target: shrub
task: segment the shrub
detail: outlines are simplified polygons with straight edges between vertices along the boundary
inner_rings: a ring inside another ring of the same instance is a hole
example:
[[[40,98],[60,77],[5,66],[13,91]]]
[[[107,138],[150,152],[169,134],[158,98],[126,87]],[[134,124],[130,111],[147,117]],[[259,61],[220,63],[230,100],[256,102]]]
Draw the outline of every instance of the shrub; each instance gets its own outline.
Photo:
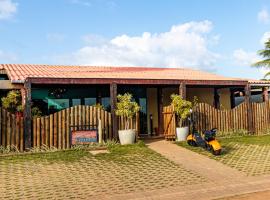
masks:
[[[171,97],[172,101],[171,104],[175,113],[178,117],[178,123],[179,127],[182,127],[182,124],[185,119],[191,115],[191,111],[193,107],[197,102],[197,97],[194,97],[194,101],[193,103],[189,101],[183,99],[180,95],[174,94],[172,94]]]
[[[8,92],[7,96],[1,99],[3,108],[7,109],[7,110],[12,113],[19,112],[23,112],[22,99],[20,91],[16,90],[11,90],[13,91]]]
[[[117,96],[118,102],[116,106],[117,107],[115,112],[117,116],[121,116],[124,118],[125,122],[125,130],[129,129],[129,120],[133,118],[140,109],[139,105],[134,101],[132,101],[132,94],[126,93],[123,95],[119,95]]]

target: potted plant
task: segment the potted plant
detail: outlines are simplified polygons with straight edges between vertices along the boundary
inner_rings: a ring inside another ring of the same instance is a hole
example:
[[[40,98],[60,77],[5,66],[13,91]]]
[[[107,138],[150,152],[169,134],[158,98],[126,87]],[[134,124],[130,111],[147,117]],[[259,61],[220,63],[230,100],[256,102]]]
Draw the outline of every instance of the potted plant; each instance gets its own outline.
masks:
[[[0,100],[2,100],[2,104],[3,108],[4,108],[10,112],[17,115],[15,116],[17,117],[22,117],[23,115],[23,108],[24,110],[22,103],[22,99],[20,91],[16,90],[11,90],[13,91],[9,91],[6,97],[4,97]]]
[[[123,145],[126,144],[132,144],[135,142],[135,138],[136,132],[135,134],[135,129],[130,129],[129,126],[129,122],[136,114],[139,110],[140,108],[138,104],[134,101],[132,101],[132,95],[128,93],[123,94],[125,95],[118,95],[117,97],[118,101],[117,103],[115,112],[117,116],[122,116],[124,119],[125,125],[125,129],[123,130],[118,130],[119,136],[120,143]]]
[[[177,116],[178,122],[178,126],[176,129],[177,142],[178,141],[185,141],[188,135],[189,131],[189,127],[187,126],[183,127],[183,121],[188,117],[190,116],[193,105],[193,103],[189,101],[183,99],[180,95],[174,94],[172,94],[171,97],[172,100],[171,105],[173,106],[173,110],[174,112]],[[196,101],[196,96],[194,99],[194,105]]]

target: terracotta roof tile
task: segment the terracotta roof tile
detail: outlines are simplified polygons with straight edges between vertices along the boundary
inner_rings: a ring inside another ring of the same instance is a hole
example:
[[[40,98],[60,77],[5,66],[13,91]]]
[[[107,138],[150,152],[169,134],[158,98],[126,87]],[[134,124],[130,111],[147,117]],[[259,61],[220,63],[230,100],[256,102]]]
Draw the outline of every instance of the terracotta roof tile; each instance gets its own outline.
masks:
[[[39,65],[17,64],[0,64],[0,69],[5,68],[10,79],[14,83],[19,82],[23,83],[27,77],[33,77],[56,78],[99,78],[122,79],[153,79],[176,80],[224,80],[245,81],[242,79],[230,78],[206,72],[197,70],[182,68],[161,68],[139,67],[116,67],[94,66],[73,66],[51,65]]]

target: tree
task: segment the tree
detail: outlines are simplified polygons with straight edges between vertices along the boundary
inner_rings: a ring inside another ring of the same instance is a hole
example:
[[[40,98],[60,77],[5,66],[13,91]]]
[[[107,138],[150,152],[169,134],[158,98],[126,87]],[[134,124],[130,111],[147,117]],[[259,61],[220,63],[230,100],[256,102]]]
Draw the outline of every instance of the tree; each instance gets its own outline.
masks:
[[[182,127],[183,122],[186,118],[190,116],[192,108],[196,105],[197,101],[197,97],[195,95],[193,103],[189,101],[183,99],[182,96],[181,96],[177,94],[172,94],[171,96],[171,100],[172,100],[171,104],[175,113],[178,117],[178,121],[179,127]]]
[[[265,41],[265,48],[261,50],[258,51],[258,55],[262,56],[263,58],[264,59],[253,64],[252,65],[252,66],[257,67],[262,67],[270,69],[270,37],[266,43]],[[265,77],[266,77],[270,75],[270,72],[266,73]]]
[[[132,101],[132,95],[128,93],[123,94],[125,95],[119,95],[117,96],[118,102],[116,106],[117,107],[115,112],[117,116],[121,116],[124,117],[125,123],[125,130],[129,129],[129,120],[133,118],[140,109],[139,105],[134,101]]]

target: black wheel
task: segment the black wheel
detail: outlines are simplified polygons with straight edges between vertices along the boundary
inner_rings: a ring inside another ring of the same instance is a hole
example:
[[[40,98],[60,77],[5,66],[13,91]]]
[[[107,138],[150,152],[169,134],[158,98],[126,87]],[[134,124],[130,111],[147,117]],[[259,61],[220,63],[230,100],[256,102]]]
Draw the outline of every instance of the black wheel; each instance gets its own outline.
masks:
[[[193,143],[192,145],[193,141],[191,140],[187,140],[188,145],[193,146]]]
[[[188,145],[193,146],[197,146],[195,142],[196,141],[190,140],[187,141]]]
[[[216,150],[215,151],[211,145],[211,151],[213,155],[217,156],[221,154],[221,149]]]

